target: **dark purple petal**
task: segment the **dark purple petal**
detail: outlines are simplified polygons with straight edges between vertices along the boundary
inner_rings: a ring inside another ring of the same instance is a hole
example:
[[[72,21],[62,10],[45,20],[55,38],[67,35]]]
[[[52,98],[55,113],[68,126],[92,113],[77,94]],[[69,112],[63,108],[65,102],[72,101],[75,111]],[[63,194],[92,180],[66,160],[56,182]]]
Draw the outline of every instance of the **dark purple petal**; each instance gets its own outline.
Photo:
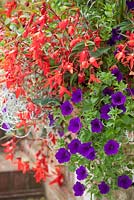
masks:
[[[128,10],[134,9],[134,2],[132,0],[131,2],[127,0],[126,3],[126,4],[128,8]]]
[[[106,120],[110,119],[110,115],[108,115],[108,112],[111,110],[109,109],[113,106],[110,104],[106,104],[102,106],[100,110],[100,115],[101,119],[105,119]]]
[[[112,29],[112,34],[115,35],[120,32],[120,28],[118,27]]]
[[[89,152],[87,156],[85,156],[87,159],[92,161],[93,160],[96,158],[95,150],[94,147],[91,147],[89,150]]]
[[[85,180],[83,179],[87,178],[88,174],[86,168],[84,166],[80,166],[76,171],[78,181],[79,180]]]
[[[101,119],[109,120],[110,118],[110,116],[106,113],[101,113],[100,116]]]
[[[48,114],[49,122],[49,126],[52,126],[53,125],[55,121],[53,117],[53,114],[48,113],[50,114]]]
[[[115,27],[117,28],[113,28],[111,34],[112,34],[111,37],[107,42],[110,46],[114,45],[116,42],[124,38],[123,37],[121,34],[121,31],[119,27]]]
[[[114,92],[111,88],[107,87],[103,90],[103,94],[106,95],[107,95],[111,96]]]
[[[103,125],[101,121],[97,118],[95,118],[95,119],[91,121],[91,131],[95,133],[101,133],[103,129]]]
[[[106,154],[109,156],[117,154],[119,150],[119,143],[117,141],[113,140],[109,140],[104,146],[105,155]]]
[[[123,104],[116,107],[121,110],[122,110],[121,114],[125,113],[126,112],[126,108]]]
[[[64,148],[60,148],[56,154],[55,156],[59,163],[69,162],[68,161],[70,160],[71,154]]]
[[[65,101],[60,107],[62,114],[62,115],[67,116],[65,115],[70,115],[72,113],[73,109],[73,107],[69,101]]]
[[[114,57],[118,52],[118,47],[114,52]]]
[[[87,156],[89,154],[91,146],[91,142],[86,142],[88,143],[84,143],[79,146],[78,152],[83,156]]]
[[[107,41],[107,45],[108,43],[111,47],[112,46],[116,43],[116,40],[112,37]]]
[[[73,92],[71,100],[73,103],[80,103],[78,102],[82,101],[82,93],[81,89],[77,89],[77,90]]]
[[[118,82],[119,82],[123,79],[123,75],[122,74],[119,70],[120,69],[116,68],[112,70],[111,73],[115,76],[116,76]]]
[[[85,190],[85,186],[79,182],[78,181],[74,184],[73,188],[75,197],[76,196],[82,196]]]
[[[64,135],[64,130],[58,130],[58,133],[60,137],[63,137]]]
[[[3,109],[2,107],[2,112],[5,113],[7,112],[7,108],[5,106]]]
[[[124,93],[121,92],[117,92],[111,96],[112,104],[115,106],[121,106],[119,105],[125,104],[126,100],[126,96],[122,94]]]
[[[128,189],[132,184],[132,181],[129,176],[125,175],[121,175],[123,176],[119,176],[118,179],[118,187],[120,187],[124,189]]]
[[[80,130],[82,126],[82,124],[79,117],[74,117],[76,118],[72,118],[69,123],[68,130],[72,132],[73,133],[78,133]]]
[[[110,188],[108,184],[106,184],[103,180],[98,186],[99,190],[101,194],[107,194],[109,192]]]
[[[80,140],[76,139],[74,139],[68,144],[68,148],[72,154],[74,154],[78,153],[79,148],[81,144]]]
[[[11,127],[10,126],[8,123],[3,122],[1,128],[2,126],[2,130],[3,129],[6,131],[10,130]]]
[[[129,95],[134,96],[134,88],[127,88],[126,90],[128,94]]]

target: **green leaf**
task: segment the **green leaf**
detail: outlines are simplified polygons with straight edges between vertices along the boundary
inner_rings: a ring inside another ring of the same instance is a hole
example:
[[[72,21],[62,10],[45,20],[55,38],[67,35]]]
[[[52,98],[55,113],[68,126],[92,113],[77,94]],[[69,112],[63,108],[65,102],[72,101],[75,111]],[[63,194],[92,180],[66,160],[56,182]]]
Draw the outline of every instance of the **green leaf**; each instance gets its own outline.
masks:
[[[32,101],[36,104],[39,104],[43,106],[44,105],[50,104],[55,105],[59,105],[59,100],[58,99],[50,98],[46,98],[44,99],[35,99]]]
[[[76,169],[76,165],[75,167],[74,163],[71,163],[68,167],[69,171],[74,172]]]
[[[77,77],[77,73],[76,72],[71,76],[70,81],[70,82],[71,87],[74,81],[75,81]]]
[[[132,27],[132,23],[131,22],[127,20],[128,21],[124,21],[119,24],[120,29],[122,32],[127,31],[130,27],[131,25]]]
[[[99,97],[92,97],[91,100],[92,103],[95,104],[97,102],[98,98]]]
[[[16,32],[17,29],[16,24],[12,23],[11,23],[9,27],[12,31]]]
[[[121,120],[122,118],[122,123],[128,125],[132,125],[134,122],[132,117],[127,115],[126,115],[122,116]]]
[[[5,42],[3,39],[0,43],[0,46],[4,46]]]
[[[112,47],[108,47],[104,48],[100,48],[96,50],[98,51],[94,52],[90,52],[90,53],[92,57],[97,57],[95,58],[102,56],[103,54],[107,54],[108,52],[111,48]]]
[[[21,26],[17,31],[16,29],[16,33],[20,36],[23,34],[24,30],[23,26],[22,28]]]
[[[9,19],[8,17],[5,21],[5,25],[8,25],[11,21],[10,17]]]
[[[82,51],[85,46],[84,42],[81,42],[77,44],[73,47],[72,52],[73,53],[79,52]]]

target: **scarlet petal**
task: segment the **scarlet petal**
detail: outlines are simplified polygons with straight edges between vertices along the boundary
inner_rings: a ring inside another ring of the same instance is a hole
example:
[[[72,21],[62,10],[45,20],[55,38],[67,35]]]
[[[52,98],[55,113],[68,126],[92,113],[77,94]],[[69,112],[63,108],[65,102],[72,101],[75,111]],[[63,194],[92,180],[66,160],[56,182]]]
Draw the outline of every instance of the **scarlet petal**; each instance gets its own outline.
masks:
[[[134,40],[131,40],[126,43],[131,47],[134,47]]]
[[[68,31],[68,33],[72,36],[74,33],[74,27],[73,26],[69,26]]]
[[[68,91],[64,86],[60,86],[60,88],[59,93],[60,97],[64,97],[63,96],[65,93],[69,95],[70,96],[71,96],[71,92]]]
[[[91,63],[94,67],[99,68],[99,66],[95,58],[93,57],[92,57],[88,60],[90,61],[90,65]]]
[[[68,23],[68,20],[66,19],[62,21],[59,23],[59,28],[63,30],[67,27]]]

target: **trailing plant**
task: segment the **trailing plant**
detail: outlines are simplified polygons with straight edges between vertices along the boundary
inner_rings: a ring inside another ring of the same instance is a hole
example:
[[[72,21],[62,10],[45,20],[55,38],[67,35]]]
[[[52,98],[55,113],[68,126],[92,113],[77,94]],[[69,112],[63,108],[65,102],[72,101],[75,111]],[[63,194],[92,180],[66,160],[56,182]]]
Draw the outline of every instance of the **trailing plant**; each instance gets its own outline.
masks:
[[[49,166],[48,152],[56,151],[56,159],[62,164],[68,163],[68,168],[72,171],[76,171],[77,181],[73,188],[75,196],[82,196],[85,190],[101,198],[103,195],[110,196],[112,191],[121,188],[128,189],[132,184],[133,166],[133,158],[128,160],[125,150],[126,143],[130,145],[129,132],[133,131],[134,113],[133,99],[134,93],[134,83],[133,79],[134,71],[133,67],[134,59],[133,53],[134,33],[133,2],[129,1],[108,1],[64,1],[66,0],[58,1],[27,1],[22,2],[13,0],[6,3],[4,8],[1,9],[2,16],[0,20],[0,52],[1,56],[0,65],[0,80],[1,86],[0,103],[1,128],[4,132],[4,139],[3,146],[6,154],[6,158],[15,161],[19,169],[24,173],[32,169],[35,174],[36,181],[46,180],[50,175]],[[31,142],[37,146],[35,160],[32,164],[16,156],[16,151],[20,142],[24,139]],[[59,168],[54,167],[54,172],[51,176],[56,176],[50,184],[56,183],[61,187],[64,177]],[[118,13],[117,7],[121,9]],[[82,183],[79,181],[86,180]]]

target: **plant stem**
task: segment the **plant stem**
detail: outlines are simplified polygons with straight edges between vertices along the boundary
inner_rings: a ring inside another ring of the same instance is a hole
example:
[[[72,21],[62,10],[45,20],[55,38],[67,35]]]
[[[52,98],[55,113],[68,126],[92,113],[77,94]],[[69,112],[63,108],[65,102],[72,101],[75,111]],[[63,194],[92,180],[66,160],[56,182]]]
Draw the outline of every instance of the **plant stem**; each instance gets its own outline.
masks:
[[[91,192],[91,199],[92,200],[93,200],[92,196],[93,197]]]
[[[120,10],[119,17],[119,23],[122,21],[125,16],[126,12],[126,0],[119,0],[119,6],[118,4],[119,8],[119,12]]]

